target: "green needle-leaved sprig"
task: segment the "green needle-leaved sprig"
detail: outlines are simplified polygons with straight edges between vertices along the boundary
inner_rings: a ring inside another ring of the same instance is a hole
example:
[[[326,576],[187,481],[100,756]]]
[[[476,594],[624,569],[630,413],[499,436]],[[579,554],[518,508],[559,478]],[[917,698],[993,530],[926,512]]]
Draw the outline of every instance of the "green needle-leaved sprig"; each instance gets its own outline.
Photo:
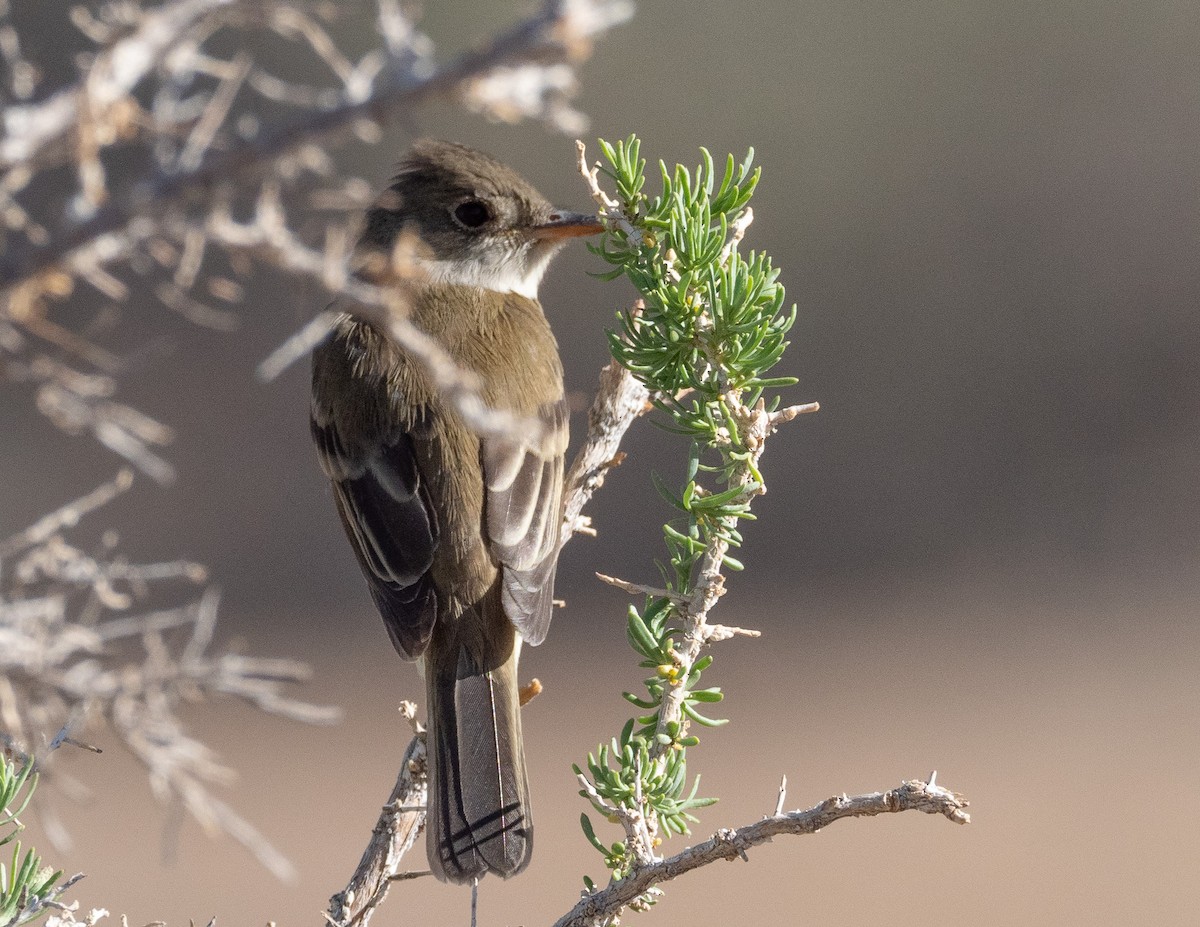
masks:
[[[0,927],[13,927],[33,922],[52,910],[41,904],[52,892],[63,872],[42,865],[41,857],[31,848],[22,853],[22,843],[15,839],[23,828],[19,818],[29,803],[37,784],[37,775],[33,771],[33,761],[28,759],[18,768],[16,761],[0,757],[0,846],[11,843],[13,847],[10,866],[0,861]]]
[[[602,745],[575,771],[595,811],[626,829],[626,840],[605,844],[586,813],[581,817],[585,836],[602,855],[613,879],[620,879],[653,857],[655,847],[670,834],[687,834],[697,820],[690,812],[716,800],[697,796],[698,778],[688,783],[686,751],[699,743],[691,725],[714,726],[726,723],[709,712],[724,697],[720,688],[700,684],[713,658],[700,652],[711,641],[739,631],[707,624],[707,614],[723,591],[722,570],[743,568],[728,552],[741,544],[740,523],[752,519],[751,501],[765,490],[758,464],[764,439],[776,422],[815,407],[794,407],[780,412],[776,388],[793,384],[794,378],[767,376],[782,356],[795,315],[769,256],[758,251],[742,256],[738,247],[752,216],[748,204],[760,178],[751,151],[739,165],[730,155],[719,178],[707,150],[695,170],[660,163],[661,192],[649,197],[639,140],[633,136],[615,145],[599,141],[606,163],[586,171],[608,228],[594,252],[612,267],[598,277],[630,279],[641,296],[637,307],[621,313],[609,339],[613,357],[647,387],[668,428],[687,440],[683,484],[677,489],[656,476],[657,490],[678,515],[662,528],[668,559],[660,567],[663,585],[659,590],[615,580],[623,588],[648,593],[642,608],[629,607],[626,637],[648,673],[641,692],[623,694],[637,712],[608,746]],[[615,199],[598,187],[598,173],[613,182]]]

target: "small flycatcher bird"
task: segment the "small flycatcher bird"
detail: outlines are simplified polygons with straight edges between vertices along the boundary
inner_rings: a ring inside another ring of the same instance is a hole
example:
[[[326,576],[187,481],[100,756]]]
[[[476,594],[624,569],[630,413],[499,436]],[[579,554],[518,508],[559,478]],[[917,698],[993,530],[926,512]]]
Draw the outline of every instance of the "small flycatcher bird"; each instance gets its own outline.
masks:
[[[368,212],[359,253],[390,259],[402,234],[414,234],[419,248],[404,282],[411,321],[438,342],[460,368],[475,373],[484,403],[541,423],[540,435],[478,435],[434,387],[424,368],[369,322],[344,315],[313,357],[311,425],[320,463],[332,483],[337,510],[393,644],[403,657],[417,660],[427,686],[429,779],[427,850],[431,870],[442,881],[465,883],[491,872],[510,877],[529,864],[532,846],[532,824],[522,741],[517,668],[521,642],[541,644],[549,627],[562,512],[563,459],[567,445],[568,414],[557,345],[537,298],[537,287],[552,257],[569,238],[597,233],[603,226],[592,216],[557,210],[510,168],[471,148],[441,141],[420,141],[402,161],[392,185]]]

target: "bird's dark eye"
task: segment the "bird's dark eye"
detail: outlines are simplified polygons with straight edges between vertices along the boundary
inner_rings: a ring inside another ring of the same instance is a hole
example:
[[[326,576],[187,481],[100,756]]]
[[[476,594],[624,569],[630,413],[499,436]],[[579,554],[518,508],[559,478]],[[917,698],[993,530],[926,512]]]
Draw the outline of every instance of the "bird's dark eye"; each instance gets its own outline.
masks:
[[[487,204],[479,200],[468,200],[455,207],[453,215],[460,224],[467,228],[479,228],[488,222],[492,217],[492,212]]]

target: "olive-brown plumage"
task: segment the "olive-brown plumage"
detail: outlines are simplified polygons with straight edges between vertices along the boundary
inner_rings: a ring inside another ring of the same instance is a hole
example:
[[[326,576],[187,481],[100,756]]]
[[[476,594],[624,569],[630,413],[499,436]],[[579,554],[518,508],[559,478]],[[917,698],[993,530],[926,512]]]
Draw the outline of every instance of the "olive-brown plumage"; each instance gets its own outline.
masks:
[[[522,870],[531,858],[532,826],[521,734],[516,665],[522,640],[535,645],[544,640],[550,619],[559,537],[567,415],[557,345],[536,298],[537,284],[551,256],[566,238],[600,230],[595,218],[556,211],[514,172],[480,152],[443,142],[421,142],[405,159],[392,186],[368,213],[361,249],[387,257],[403,228],[420,239],[416,276],[404,281],[412,321],[437,341],[460,368],[475,373],[484,403],[542,423],[539,435],[477,435],[433,385],[421,362],[410,358],[372,324],[345,315],[313,356],[312,429],[322,467],[332,483],[337,510],[394,646],[404,657],[420,660],[428,689],[430,792],[426,843],[431,869],[440,879],[466,883],[491,871],[507,877]]]

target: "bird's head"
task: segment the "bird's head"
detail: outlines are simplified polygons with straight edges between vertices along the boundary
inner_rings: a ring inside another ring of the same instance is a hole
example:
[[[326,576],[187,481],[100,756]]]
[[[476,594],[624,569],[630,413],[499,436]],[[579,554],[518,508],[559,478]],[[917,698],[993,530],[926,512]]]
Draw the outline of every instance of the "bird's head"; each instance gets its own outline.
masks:
[[[536,300],[538,285],[553,255],[570,238],[602,232],[603,224],[593,216],[556,209],[516,172],[486,154],[456,143],[422,139],[403,159],[391,186],[368,211],[361,245],[376,254],[392,252],[403,234],[411,234],[417,241],[413,262],[428,282],[468,285],[501,292],[514,292]]]

